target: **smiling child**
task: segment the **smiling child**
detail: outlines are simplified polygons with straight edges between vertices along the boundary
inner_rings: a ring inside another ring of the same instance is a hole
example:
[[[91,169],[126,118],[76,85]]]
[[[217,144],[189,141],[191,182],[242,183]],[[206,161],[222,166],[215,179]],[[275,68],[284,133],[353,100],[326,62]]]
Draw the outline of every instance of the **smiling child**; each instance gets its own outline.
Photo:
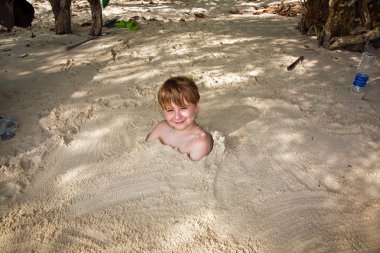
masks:
[[[211,135],[200,127],[194,120],[199,109],[199,103],[200,97],[198,88],[192,79],[185,77],[177,76],[179,77],[173,77],[165,81],[158,91],[158,100],[163,112],[165,120],[159,122],[151,132],[147,135],[147,140],[155,140],[159,139],[161,143],[168,145],[176,149],[182,153],[187,153],[191,160],[197,161],[208,155],[211,151],[213,147],[213,140]]]

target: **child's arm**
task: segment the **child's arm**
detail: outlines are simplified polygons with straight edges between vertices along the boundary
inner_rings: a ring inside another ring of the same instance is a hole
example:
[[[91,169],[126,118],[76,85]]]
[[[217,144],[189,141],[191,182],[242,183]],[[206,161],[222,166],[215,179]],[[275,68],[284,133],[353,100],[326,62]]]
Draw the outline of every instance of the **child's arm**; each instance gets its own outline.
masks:
[[[189,154],[190,159],[194,161],[198,161],[209,154],[211,152],[212,148],[212,141],[210,137],[206,135],[205,135],[201,137],[194,142],[191,148],[191,150]]]

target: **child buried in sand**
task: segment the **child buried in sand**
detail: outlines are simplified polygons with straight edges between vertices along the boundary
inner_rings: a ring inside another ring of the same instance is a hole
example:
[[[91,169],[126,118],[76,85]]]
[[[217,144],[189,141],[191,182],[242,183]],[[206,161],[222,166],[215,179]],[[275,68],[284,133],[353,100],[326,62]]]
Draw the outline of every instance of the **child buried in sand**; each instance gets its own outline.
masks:
[[[155,140],[159,139],[161,143],[168,145],[176,149],[182,153],[187,153],[191,160],[197,161],[208,155],[211,151],[213,147],[213,140],[210,134],[201,128],[194,120],[199,108],[199,101],[200,97],[197,86],[192,79],[185,77],[172,77],[164,82],[158,92],[158,100],[163,112],[165,119],[157,124],[153,130],[147,135],[147,140]]]

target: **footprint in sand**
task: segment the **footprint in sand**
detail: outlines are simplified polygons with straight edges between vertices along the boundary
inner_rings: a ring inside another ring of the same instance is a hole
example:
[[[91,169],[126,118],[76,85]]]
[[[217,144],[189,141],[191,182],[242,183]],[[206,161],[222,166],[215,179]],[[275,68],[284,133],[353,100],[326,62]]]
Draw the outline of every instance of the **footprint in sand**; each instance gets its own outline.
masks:
[[[15,199],[16,195],[20,192],[21,187],[18,184],[10,182],[3,182],[1,183],[0,184],[0,204],[4,204],[11,201]]]

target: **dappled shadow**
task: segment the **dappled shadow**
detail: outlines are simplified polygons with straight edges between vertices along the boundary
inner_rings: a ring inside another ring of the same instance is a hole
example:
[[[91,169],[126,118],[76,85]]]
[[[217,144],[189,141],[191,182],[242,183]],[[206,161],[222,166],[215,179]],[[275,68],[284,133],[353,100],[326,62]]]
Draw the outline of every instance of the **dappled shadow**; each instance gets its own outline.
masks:
[[[60,37],[40,34],[41,40],[29,40],[23,32],[0,46],[12,50],[0,52],[7,59],[2,66],[1,113],[19,117],[21,124],[16,136],[20,141],[11,140],[0,147],[2,168],[11,171],[21,167],[23,172],[9,177],[20,181],[27,191],[15,201],[10,213],[3,219],[18,232],[7,233],[8,249],[14,249],[19,241],[37,227],[42,231],[51,229],[49,222],[56,228],[47,238],[56,240],[56,244],[42,245],[40,249],[62,249],[66,241],[73,250],[79,245],[86,250],[123,249],[123,245],[133,245],[138,251],[162,247],[171,251],[197,247],[201,251],[211,245],[224,244],[227,249],[238,249],[240,245],[274,252],[284,250],[283,245],[296,252],[312,251],[316,248],[330,250],[374,249],[379,229],[376,224],[376,204],[380,190],[376,177],[379,152],[378,115],[372,104],[379,98],[369,96],[368,101],[350,92],[352,77],[359,58],[358,54],[346,52],[330,52],[317,47],[313,38],[301,36],[295,28],[297,19],[274,16],[261,17],[212,13],[209,1],[200,1],[197,7],[206,9],[206,18],[198,19],[189,15],[198,10],[194,7],[187,17],[186,1],[171,1],[151,6],[151,19],[163,9],[173,16],[156,21],[147,19],[140,30],[135,32],[121,29],[104,29],[106,35],[66,52],[65,46],[82,39],[76,35]],[[158,143],[147,144],[143,142],[147,133],[161,118],[155,98],[158,86],[171,75],[190,75],[200,85],[201,99],[200,124],[210,131],[217,131],[226,138],[226,152],[212,161],[193,163],[184,155]],[[302,54],[306,59],[291,72],[285,68]],[[84,227],[68,225],[73,220]],[[6,69],[7,65],[16,65],[16,69]],[[135,2],[137,12],[142,2]],[[24,49],[15,45],[30,44]],[[44,206],[44,212],[38,211],[39,205]],[[29,203],[29,198],[36,200],[37,204]],[[350,247],[356,241],[364,243]],[[184,13],[170,13],[178,9]],[[379,80],[378,72],[372,79]],[[24,225],[30,229],[22,232]],[[222,238],[234,238],[227,242]],[[164,234],[168,239],[160,240]],[[32,160],[37,156],[42,160]]]

